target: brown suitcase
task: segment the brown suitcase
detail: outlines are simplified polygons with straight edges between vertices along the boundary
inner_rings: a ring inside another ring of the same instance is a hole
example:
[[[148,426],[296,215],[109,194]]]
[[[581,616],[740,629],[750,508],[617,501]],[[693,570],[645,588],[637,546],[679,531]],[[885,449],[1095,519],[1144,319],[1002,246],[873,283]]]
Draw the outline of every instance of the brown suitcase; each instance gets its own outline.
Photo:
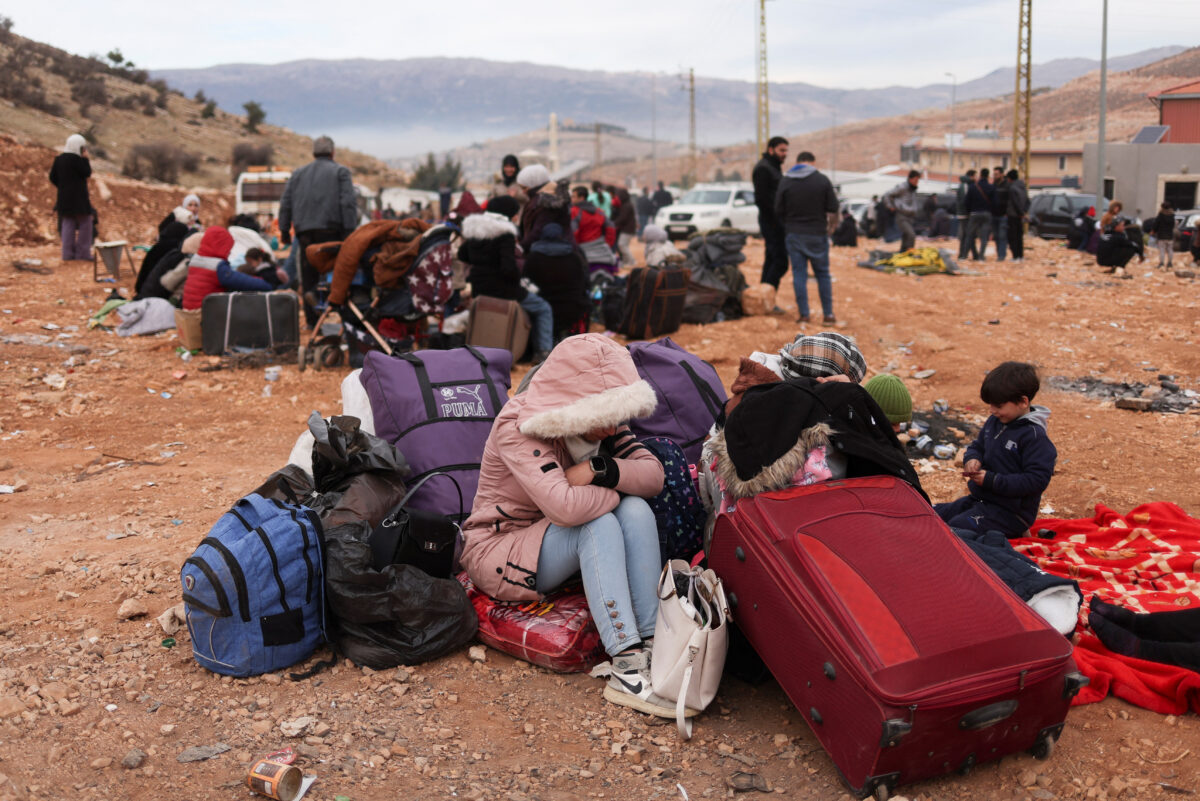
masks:
[[[687,269],[636,268],[628,275],[622,318],[618,332],[630,339],[648,339],[672,333],[679,329],[682,321],[691,271]]]
[[[515,300],[507,300],[485,296],[480,296],[473,301],[470,310],[466,335],[466,345],[477,347],[491,347],[509,350],[512,354],[514,363],[521,359],[525,352],[529,341],[531,325],[528,315]]]

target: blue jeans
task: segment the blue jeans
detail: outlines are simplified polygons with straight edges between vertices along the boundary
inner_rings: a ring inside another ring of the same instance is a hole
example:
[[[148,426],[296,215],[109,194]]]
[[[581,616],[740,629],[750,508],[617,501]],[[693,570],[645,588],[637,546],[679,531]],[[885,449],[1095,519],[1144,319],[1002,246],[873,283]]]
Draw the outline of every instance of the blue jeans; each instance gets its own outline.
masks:
[[[657,583],[662,568],[655,517],[645,500],[639,497],[624,497],[615,510],[581,526],[566,528],[551,524],[543,538],[537,566],[537,592],[546,593],[559,587],[577,572],[581,574],[586,598],[607,654],[615,655],[653,636],[658,608]]]
[[[518,303],[529,315],[531,319],[533,344],[535,352],[548,353],[553,347],[553,316],[552,309],[549,303],[539,295],[531,292],[522,300]]]
[[[823,312],[826,317],[834,317],[832,285],[829,255],[829,237],[824,235],[787,233],[785,241],[786,250],[791,262],[795,295],[801,316],[808,316],[810,312],[807,290],[808,264],[811,263],[813,273],[816,278]]]
[[[1006,257],[1007,237],[1007,218],[993,216],[991,223],[991,230],[996,249],[997,257],[997,261],[1004,261]]]

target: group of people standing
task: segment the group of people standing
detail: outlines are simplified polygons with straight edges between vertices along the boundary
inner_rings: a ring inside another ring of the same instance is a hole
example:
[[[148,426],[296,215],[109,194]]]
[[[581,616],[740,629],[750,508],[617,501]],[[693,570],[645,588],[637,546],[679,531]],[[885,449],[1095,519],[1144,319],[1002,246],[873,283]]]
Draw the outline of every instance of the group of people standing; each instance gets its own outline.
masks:
[[[1015,168],[1005,172],[998,166],[991,172],[987,167],[977,171],[971,168],[961,177],[956,198],[956,206],[960,235],[959,259],[971,258],[978,261],[985,259],[989,234],[994,241],[997,261],[1005,261],[1007,251],[1011,251],[1014,263],[1024,259],[1024,225],[1027,221],[1030,204],[1028,189]]]

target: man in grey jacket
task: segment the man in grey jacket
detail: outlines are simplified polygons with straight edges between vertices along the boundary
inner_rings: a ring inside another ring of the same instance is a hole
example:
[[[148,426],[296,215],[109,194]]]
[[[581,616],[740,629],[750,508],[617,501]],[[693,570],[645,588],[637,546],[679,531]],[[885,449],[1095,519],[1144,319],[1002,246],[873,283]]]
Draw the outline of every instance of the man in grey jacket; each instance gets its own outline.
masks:
[[[356,195],[349,169],[334,162],[334,143],[328,136],[322,136],[313,141],[313,161],[293,172],[283,192],[278,219],[282,245],[290,244],[295,229],[298,268],[305,305],[306,320],[311,327],[316,321],[313,292],[318,282],[319,276],[306,258],[305,249],[312,244],[343,240],[357,227],[357,208]]]
[[[1023,230],[1030,204],[1027,188],[1020,178],[1017,169],[1012,169],[1007,172],[1008,184],[1007,211],[1007,234],[1008,244],[1015,262],[1023,261]]]
[[[916,170],[909,171],[906,181],[898,185],[884,195],[884,200],[890,210],[894,212],[897,226],[901,230],[902,239],[900,248],[901,252],[911,249],[915,244],[915,233],[913,224],[919,212],[919,202],[917,196],[917,189],[921,173]]]

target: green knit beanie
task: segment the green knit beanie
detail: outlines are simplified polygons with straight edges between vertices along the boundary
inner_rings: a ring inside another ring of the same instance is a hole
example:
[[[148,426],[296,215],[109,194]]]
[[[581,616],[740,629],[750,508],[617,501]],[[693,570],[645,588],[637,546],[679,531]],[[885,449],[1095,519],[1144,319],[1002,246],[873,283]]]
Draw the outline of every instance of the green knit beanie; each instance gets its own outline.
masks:
[[[866,390],[878,404],[892,424],[912,421],[912,402],[910,394],[902,381],[896,376],[889,374],[878,374],[869,380],[864,386]]]

